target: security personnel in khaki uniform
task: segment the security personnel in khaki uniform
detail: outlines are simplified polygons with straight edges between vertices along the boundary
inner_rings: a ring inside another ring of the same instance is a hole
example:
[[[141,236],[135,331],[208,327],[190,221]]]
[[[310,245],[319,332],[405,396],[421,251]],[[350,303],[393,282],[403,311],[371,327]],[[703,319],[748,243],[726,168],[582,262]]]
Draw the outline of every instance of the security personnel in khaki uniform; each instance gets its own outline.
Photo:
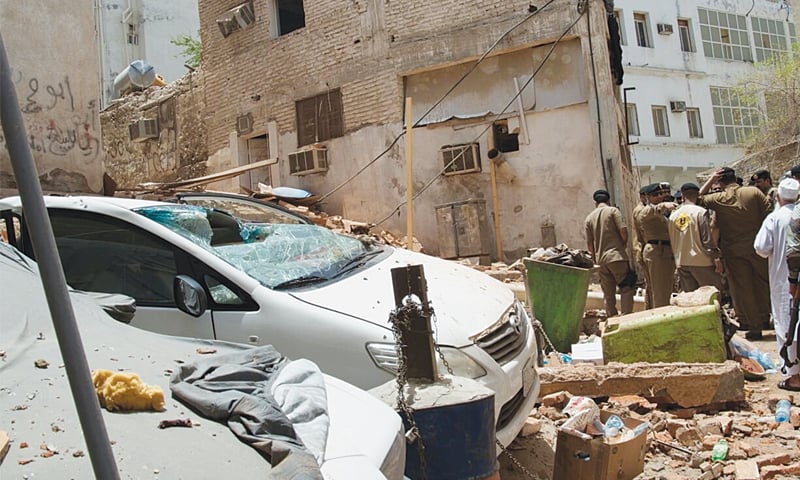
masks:
[[[636,224],[635,218],[640,210],[647,205],[647,197],[645,192],[646,186],[640,188],[639,193],[640,201],[633,210],[632,216],[634,220],[633,237],[632,242],[635,266],[636,271],[640,278],[644,279],[645,286],[649,288],[649,283],[647,279],[647,275],[642,256],[644,243],[642,239],[642,235]],[[652,308],[650,296],[645,294],[646,306],[647,309]]]
[[[647,272],[648,294],[651,299],[653,308],[669,305],[671,295],[673,288],[675,268],[674,258],[669,238],[668,221],[666,215],[676,205],[671,202],[662,202],[663,198],[669,194],[669,187],[665,190],[660,184],[654,183],[644,188],[649,203],[637,212],[634,220],[642,236],[643,244],[643,261]]]
[[[595,264],[599,266],[598,273],[603,294],[606,312],[609,317],[617,315],[618,311],[616,307],[616,294],[618,286],[620,291],[622,315],[632,313],[635,282],[635,273],[630,269],[627,252],[628,231],[623,218],[618,208],[609,205],[610,195],[606,190],[598,190],[592,195],[596,208],[588,215],[585,221],[585,232],[588,250],[591,254]]]
[[[755,187],[742,187],[737,184],[735,170],[726,167],[716,171],[701,188],[697,204],[715,212],[720,235],[720,248],[734,307],[739,324],[744,330],[748,330],[746,337],[752,340],[762,339],[762,329],[769,328],[770,302],[768,263],[766,259],[758,256],[753,249],[754,239],[763,221],[771,210],[770,199]],[[717,181],[724,187],[722,192],[706,194]]]

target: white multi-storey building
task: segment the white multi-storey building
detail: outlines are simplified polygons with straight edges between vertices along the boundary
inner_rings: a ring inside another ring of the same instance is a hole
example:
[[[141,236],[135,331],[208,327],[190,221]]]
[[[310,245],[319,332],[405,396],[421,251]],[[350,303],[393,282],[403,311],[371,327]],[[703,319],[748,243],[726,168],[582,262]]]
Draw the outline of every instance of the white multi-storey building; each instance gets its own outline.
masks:
[[[98,33],[101,93],[101,103],[104,108],[113,97],[113,83],[117,75],[135,60],[142,60],[153,67],[158,74],[168,83],[182,77],[187,72],[181,52],[183,48],[170,43],[181,35],[187,35],[199,40],[199,20],[197,0],[95,0],[96,20],[96,28]]]
[[[755,110],[738,99],[731,87],[755,68],[753,63],[763,60],[775,52],[787,51],[796,38],[789,2],[784,0],[683,0],[669,1],[615,0],[614,5],[622,40],[624,74],[623,93],[627,100],[626,106],[630,147],[633,162],[639,168],[642,184],[669,180],[675,187],[686,181],[695,181],[697,173],[713,167],[731,164],[745,153],[738,144],[747,134],[758,128],[758,117]],[[753,172],[738,172],[743,176]]]

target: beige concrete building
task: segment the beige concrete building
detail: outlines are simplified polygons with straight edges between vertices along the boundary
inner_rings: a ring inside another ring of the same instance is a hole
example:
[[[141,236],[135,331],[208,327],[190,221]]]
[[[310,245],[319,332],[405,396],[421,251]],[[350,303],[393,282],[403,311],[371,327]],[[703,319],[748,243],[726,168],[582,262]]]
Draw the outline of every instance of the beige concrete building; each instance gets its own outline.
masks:
[[[102,191],[102,159],[101,138],[98,111],[98,53],[95,35],[95,12],[91,2],[68,0],[64,1],[0,2],[0,27],[12,70],[12,74],[35,162],[40,176],[43,189],[57,191]],[[4,139],[0,137],[0,190],[10,190],[16,187]]]
[[[602,0],[583,2],[555,0],[531,14],[528,1],[460,0],[389,2],[381,0],[361,0],[345,3],[333,0],[199,0],[206,86],[209,168],[212,172],[267,158],[276,160],[270,169],[244,181],[247,188],[259,182],[302,188],[322,197],[323,209],[403,234],[406,226],[406,150],[403,138],[405,96],[412,101],[413,143],[414,234],[429,252],[446,257],[486,254],[512,260],[549,238],[583,248],[582,223],[592,206],[591,192],[607,186],[623,209],[629,200],[631,172],[619,126],[623,123],[618,93],[609,69],[606,14]],[[501,151],[496,203],[493,199],[489,153],[494,147]],[[496,43],[495,48],[475,67],[476,61]],[[496,255],[496,239],[502,243],[502,255]],[[469,71],[465,79],[450,92],[451,87]],[[495,233],[492,219],[497,215],[499,227]]]

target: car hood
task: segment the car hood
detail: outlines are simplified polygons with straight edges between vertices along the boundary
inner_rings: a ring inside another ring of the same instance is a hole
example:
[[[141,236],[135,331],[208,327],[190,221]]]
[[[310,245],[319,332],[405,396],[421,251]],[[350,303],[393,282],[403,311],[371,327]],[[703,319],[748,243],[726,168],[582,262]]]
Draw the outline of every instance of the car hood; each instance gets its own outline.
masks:
[[[115,441],[114,451],[122,478],[140,478],[159,472],[169,478],[226,478],[233,463],[245,471],[267,472],[270,464],[253,449],[234,436],[227,425],[204,418],[177,401],[171,393],[169,379],[173,371],[204,356],[236,352],[251,347],[218,341],[164,336],[123,324],[106,315],[89,296],[73,293],[71,300],[89,368],[136,372],[145,383],[160,386],[165,395],[166,409],[162,412],[113,413],[101,411],[110,439]],[[0,316],[0,348],[4,353],[0,366],[0,405],[10,438],[15,442],[2,469],[11,478],[21,478],[25,475],[47,478],[85,478],[91,470],[87,449],[76,413],[59,346],[35,263],[0,241],[0,289],[3,293],[3,312]],[[359,458],[355,467],[368,473],[380,466],[401,426],[400,418],[393,410],[364,391],[335,378],[324,375],[330,424],[324,458],[348,466],[348,458]],[[198,428],[158,428],[159,421],[189,418]],[[39,444],[59,453],[55,458],[40,458]],[[34,368],[34,362],[46,359],[48,368]],[[175,445],[191,445],[176,456]],[[374,478],[361,473],[351,478]],[[259,473],[253,478],[265,478],[267,473]],[[20,448],[21,441],[29,444],[29,448]]]
[[[439,344],[462,347],[472,343],[470,338],[486,329],[500,319],[514,301],[513,292],[501,282],[479,271],[454,262],[398,248],[392,248],[391,254],[336,282],[315,288],[292,291],[292,295],[305,302],[367,321],[379,326],[389,329],[389,315],[395,307],[391,270],[409,265],[422,265],[427,283],[428,296],[436,316],[435,330]]]

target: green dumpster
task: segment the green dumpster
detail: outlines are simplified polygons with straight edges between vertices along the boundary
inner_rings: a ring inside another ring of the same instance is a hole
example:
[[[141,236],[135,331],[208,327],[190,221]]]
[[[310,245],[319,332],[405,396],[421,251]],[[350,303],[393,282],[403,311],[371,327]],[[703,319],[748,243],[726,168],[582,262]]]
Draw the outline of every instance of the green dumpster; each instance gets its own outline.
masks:
[[[581,330],[588,289],[593,269],[578,268],[526,258],[522,260],[526,268],[527,289],[531,307],[536,319],[542,323],[544,330],[556,350],[560,352],[570,352],[572,343],[577,343]]]

